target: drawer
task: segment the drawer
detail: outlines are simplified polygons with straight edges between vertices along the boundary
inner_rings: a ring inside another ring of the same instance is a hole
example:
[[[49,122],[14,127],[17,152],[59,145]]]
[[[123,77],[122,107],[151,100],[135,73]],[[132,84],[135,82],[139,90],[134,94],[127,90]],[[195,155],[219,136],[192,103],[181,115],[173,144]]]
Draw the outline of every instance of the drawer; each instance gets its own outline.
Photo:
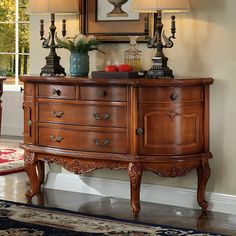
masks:
[[[111,105],[113,106],[97,105],[74,105],[70,104],[50,103],[39,103],[39,122],[49,122],[74,125],[102,126],[107,127],[127,127],[127,113],[126,106],[117,106]]]
[[[47,127],[39,127],[39,146],[45,146],[66,149],[77,150],[82,151],[101,152],[118,153],[125,154],[127,151],[126,142],[127,144],[126,132],[120,132],[112,130],[108,131],[102,131],[104,130],[99,131],[89,130],[74,130],[66,129],[59,127]]]
[[[202,87],[200,86],[196,86],[192,87],[164,87],[160,88],[148,87],[139,88],[139,95],[138,97],[139,101],[146,102],[187,102],[202,101],[203,97]]]
[[[75,86],[57,85],[53,85],[41,84],[39,85],[38,96],[41,97],[45,98],[62,99],[71,99],[71,100],[76,98],[76,91]]]
[[[108,86],[104,87],[89,86],[91,87],[85,86],[83,86],[80,88],[81,100],[89,100],[108,101],[127,101],[127,88],[125,87],[112,87]]]

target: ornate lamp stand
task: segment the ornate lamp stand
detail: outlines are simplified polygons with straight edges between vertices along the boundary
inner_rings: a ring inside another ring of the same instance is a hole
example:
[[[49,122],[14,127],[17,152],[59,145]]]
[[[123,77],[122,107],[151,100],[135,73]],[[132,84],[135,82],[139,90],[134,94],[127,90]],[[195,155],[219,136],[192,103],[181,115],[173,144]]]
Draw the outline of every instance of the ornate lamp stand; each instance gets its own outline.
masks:
[[[148,48],[156,48],[157,50],[155,57],[152,58],[153,64],[150,70],[148,70],[147,75],[148,78],[155,78],[159,79],[161,78],[168,79],[172,79],[174,78],[172,70],[167,66],[167,64],[168,58],[164,55],[163,50],[165,48],[172,48],[174,45],[172,39],[175,39],[176,28],[175,25],[175,16],[171,17],[172,21],[171,22],[171,31],[172,35],[169,37],[166,36],[164,30],[163,32],[162,15],[162,11],[158,9],[157,13],[155,21],[156,21],[155,31],[155,35],[153,38],[149,38],[147,45]],[[163,37],[165,44],[163,44],[162,39]]]
[[[60,59],[61,59],[57,54],[55,49],[60,47],[55,43],[56,26],[55,25],[55,13],[51,14],[51,25],[49,29],[50,30],[48,38],[44,38],[44,21],[40,19],[40,32],[41,40],[43,40],[42,46],[43,48],[47,48],[51,49],[49,55],[45,58],[46,60],[46,64],[41,70],[41,71],[40,75],[53,76],[55,76],[66,75],[65,70],[60,64]],[[62,32],[63,38],[66,34],[66,20],[63,20],[62,27]]]

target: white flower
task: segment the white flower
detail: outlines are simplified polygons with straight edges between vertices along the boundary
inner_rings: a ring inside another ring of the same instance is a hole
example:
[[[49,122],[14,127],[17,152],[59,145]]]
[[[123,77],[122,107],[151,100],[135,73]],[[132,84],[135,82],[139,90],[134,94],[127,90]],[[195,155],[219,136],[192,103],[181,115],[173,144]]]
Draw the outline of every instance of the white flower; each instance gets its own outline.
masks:
[[[74,45],[76,46],[77,45],[79,41],[86,41],[86,36],[82,34],[78,34],[74,39]]]
[[[94,50],[98,50],[99,51],[97,47],[98,43],[98,42],[94,36],[93,35],[89,36],[86,36],[80,33],[79,34],[73,37],[65,37],[61,40],[56,36],[56,40],[58,44],[59,47],[68,49],[69,51],[74,52],[86,52]]]
[[[96,37],[92,35],[91,35],[87,37],[87,41],[90,42],[88,41],[96,40]]]

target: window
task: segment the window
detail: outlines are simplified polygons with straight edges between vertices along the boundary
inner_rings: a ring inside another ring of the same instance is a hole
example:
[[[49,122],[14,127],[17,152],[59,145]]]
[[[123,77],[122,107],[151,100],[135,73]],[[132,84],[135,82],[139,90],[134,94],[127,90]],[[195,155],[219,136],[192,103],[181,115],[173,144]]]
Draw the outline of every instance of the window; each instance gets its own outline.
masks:
[[[23,74],[27,74],[29,69],[29,26],[30,28],[29,20],[29,16],[25,14],[27,4],[29,0],[0,0],[0,76],[6,76],[7,78],[4,84],[11,85],[19,85],[19,75]]]

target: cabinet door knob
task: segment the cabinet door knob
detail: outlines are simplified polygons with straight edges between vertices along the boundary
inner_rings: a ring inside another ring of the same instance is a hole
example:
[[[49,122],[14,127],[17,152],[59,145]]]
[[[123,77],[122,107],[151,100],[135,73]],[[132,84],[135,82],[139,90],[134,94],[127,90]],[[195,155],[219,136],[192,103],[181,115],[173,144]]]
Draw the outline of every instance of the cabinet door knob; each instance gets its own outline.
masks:
[[[110,140],[108,139],[101,140],[96,138],[94,139],[93,140],[94,144],[97,146],[105,146],[109,144],[110,142]]]
[[[98,113],[94,113],[93,115],[96,120],[108,120],[112,117],[111,116],[109,113],[105,113],[104,116],[102,116]]]
[[[144,129],[142,128],[137,128],[136,130],[136,134],[139,136],[143,135],[144,133]]]
[[[178,99],[179,98],[179,94],[175,93],[172,93],[170,97],[172,101],[173,100],[174,101]]]
[[[105,97],[107,95],[106,91],[102,90],[101,89],[98,93],[98,96],[101,97]]]
[[[54,117],[61,118],[63,116],[64,112],[60,111],[56,112],[57,111],[51,111],[50,114]]]
[[[61,141],[62,143],[63,137],[61,135],[57,137],[56,137],[53,135],[50,136],[51,141],[60,143]]]
[[[52,92],[53,96],[54,95],[60,96],[61,95],[61,91],[56,89],[53,89]]]

